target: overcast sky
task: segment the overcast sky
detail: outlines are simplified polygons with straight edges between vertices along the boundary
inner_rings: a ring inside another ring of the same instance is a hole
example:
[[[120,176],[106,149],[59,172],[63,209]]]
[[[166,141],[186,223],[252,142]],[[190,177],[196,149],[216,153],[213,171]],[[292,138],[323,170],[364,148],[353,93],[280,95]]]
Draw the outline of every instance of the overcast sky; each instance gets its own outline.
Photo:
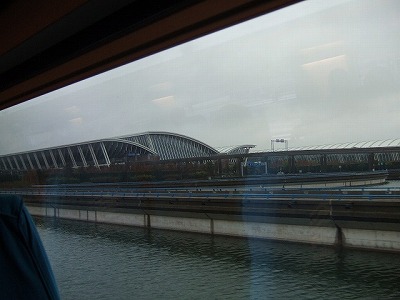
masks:
[[[215,147],[243,144],[255,144],[259,150],[270,148],[270,139],[281,138],[289,139],[289,147],[400,138],[400,1],[388,0],[324,1],[307,1],[171,49],[32,100],[20,105],[0,112],[0,155],[16,152],[150,131],[167,131],[187,135]]]

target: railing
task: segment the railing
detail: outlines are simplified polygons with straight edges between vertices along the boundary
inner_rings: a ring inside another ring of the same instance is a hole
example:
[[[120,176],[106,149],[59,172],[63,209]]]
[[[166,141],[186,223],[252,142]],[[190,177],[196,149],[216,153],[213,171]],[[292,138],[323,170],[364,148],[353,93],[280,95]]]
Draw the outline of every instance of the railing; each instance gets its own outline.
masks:
[[[264,200],[275,199],[297,199],[330,200],[334,199],[339,200],[383,200],[400,201],[400,188],[350,188],[328,189],[315,188],[311,189],[271,189],[257,188],[229,189],[218,188],[210,189],[195,188],[191,189],[131,189],[127,188],[109,189],[92,189],[94,190],[72,188],[48,189],[34,188],[26,189],[1,190],[0,194],[6,194],[19,195],[23,197],[30,196],[56,197],[69,198],[67,197],[104,198],[141,198],[164,199],[172,198],[189,199],[195,198],[214,199],[260,199]]]

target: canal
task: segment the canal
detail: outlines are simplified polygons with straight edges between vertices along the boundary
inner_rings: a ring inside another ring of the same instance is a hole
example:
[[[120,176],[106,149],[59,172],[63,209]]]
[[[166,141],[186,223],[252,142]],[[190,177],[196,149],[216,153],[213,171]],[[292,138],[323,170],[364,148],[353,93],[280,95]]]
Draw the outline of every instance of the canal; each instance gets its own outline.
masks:
[[[47,218],[34,218],[52,265],[59,287],[62,299],[259,299],[399,299],[400,295],[399,274],[400,258],[398,254],[349,250],[338,250],[333,248],[310,245],[189,233],[62,220],[55,220]]]

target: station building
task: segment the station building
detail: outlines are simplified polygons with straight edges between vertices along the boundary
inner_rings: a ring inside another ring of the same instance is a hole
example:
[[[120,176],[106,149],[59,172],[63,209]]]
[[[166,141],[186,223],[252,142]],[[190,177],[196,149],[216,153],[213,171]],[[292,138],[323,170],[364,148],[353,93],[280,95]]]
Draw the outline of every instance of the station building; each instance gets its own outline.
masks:
[[[321,162],[321,159],[325,160],[325,163],[337,163],[347,165],[345,164],[368,162],[378,164],[374,167],[378,167],[382,168],[385,164],[392,162],[400,162],[400,139],[386,139],[388,140],[368,141],[360,142],[342,143],[300,147],[289,149],[291,153],[294,153],[297,161],[305,161],[309,163],[313,162],[317,164]]]
[[[255,146],[250,144],[215,148],[193,138],[180,134],[168,132],[147,132],[136,134],[116,137],[23,152],[0,156],[0,172],[61,169],[68,167],[74,168],[89,167],[103,168],[135,161],[161,161],[202,158],[213,157],[220,161],[226,155],[231,155],[229,161],[240,164],[249,165],[262,162],[270,169],[274,167],[281,169],[286,164],[288,172],[295,173],[301,169],[306,171],[325,170],[329,166],[334,166],[338,171],[352,165],[365,165],[368,170],[394,168],[400,168],[400,139],[334,144],[262,151],[263,152],[251,151]]]
[[[259,164],[263,163],[270,171],[274,172],[285,169],[285,172],[296,173],[303,171],[308,172],[354,171],[400,169],[400,139],[390,139],[386,140],[370,141],[332,144],[313,146],[296,147],[281,149],[274,149],[258,152],[254,152],[249,156],[250,164],[255,162]]]
[[[146,132],[137,134],[91,141],[17,153],[0,156],[0,170],[5,171],[14,171],[61,169],[69,166],[73,168],[94,166],[92,167],[106,167],[115,164],[124,164],[128,160],[160,160],[179,159],[197,157],[206,157],[224,154],[245,154],[256,145],[244,145],[218,148],[214,148],[198,140],[184,135],[167,132]]]

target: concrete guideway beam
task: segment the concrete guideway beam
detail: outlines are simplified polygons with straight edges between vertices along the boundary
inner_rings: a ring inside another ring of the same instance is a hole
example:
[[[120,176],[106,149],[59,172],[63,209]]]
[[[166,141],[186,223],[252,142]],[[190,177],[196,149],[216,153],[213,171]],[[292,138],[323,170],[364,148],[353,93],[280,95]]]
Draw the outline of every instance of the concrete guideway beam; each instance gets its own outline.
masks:
[[[390,199],[367,200],[363,199],[355,200],[350,196],[348,200],[338,199],[327,201],[321,193],[320,199],[294,199],[289,195],[275,195],[273,199],[266,200],[262,197],[251,199],[243,198],[243,194],[237,199],[221,197],[217,195],[206,197],[206,205],[201,205],[204,201],[201,197],[193,198],[178,198],[168,193],[168,198],[160,198],[150,194],[144,198],[142,194],[135,198],[130,197],[123,202],[118,195],[118,207],[112,207],[116,202],[112,194],[108,195],[106,200],[97,199],[94,205],[87,205],[94,202],[93,196],[76,199],[61,199],[57,197],[57,203],[42,197],[28,200],[28,207],[33,215],[37,215],[94,222],[118,224],[213,234],[261,238],[344,247],[400,252],[400,239],[398,219],[400,204],[398,200],[394,202]],[[381,197],[391,198],[388,194],[382,193]],[[364,196],[361,191],[359,197]]]

